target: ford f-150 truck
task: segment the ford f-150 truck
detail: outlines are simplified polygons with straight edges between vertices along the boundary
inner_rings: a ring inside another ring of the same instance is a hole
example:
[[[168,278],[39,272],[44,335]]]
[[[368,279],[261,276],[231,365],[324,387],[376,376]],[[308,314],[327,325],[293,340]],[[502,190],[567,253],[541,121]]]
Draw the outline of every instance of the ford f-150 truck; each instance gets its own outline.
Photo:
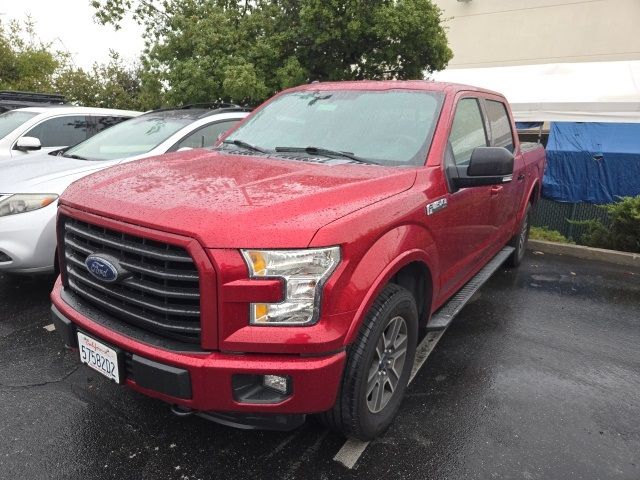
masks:
[[[195,413],[235,426],[289,429],[301,424],[307,414],[318,413],[330,427],[354,438],[371,439],[382,433],[396,415],[412,370],[417,345],[426,330],[443,330],[475,290],[504,262],[516,267],[522,260],[529,229],[530,213],[539,196],[545,156],[542,146],[520,145],[508,104],[501,94],[467,86],[420,81],[313,83],[284,91],[261,106],[211,150],[178,152],[111,168],[73,183],[60,198],[57,225],[61,273],[52,293],[54,323],[67,345],[79,351],[79,360],[114,381],[171,404],[177,414]]]

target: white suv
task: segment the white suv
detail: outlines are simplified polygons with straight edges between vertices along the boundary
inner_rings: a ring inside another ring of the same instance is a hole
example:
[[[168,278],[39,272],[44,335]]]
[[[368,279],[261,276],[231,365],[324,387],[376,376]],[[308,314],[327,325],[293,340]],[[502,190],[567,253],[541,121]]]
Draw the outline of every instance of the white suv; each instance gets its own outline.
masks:
[[[140,112],[122,110],[67,106],[44,106],[17,109],[0,114],[0,161],[12,158],[24,156],[33,151],[50,151],[79,143],[99,132],[124,120],[140,115]]]
[[[112,127],[79,144],[64,150],[47,154],[34,154],[26,158],[0,162],[0,272],[23,273],[54,272],[56,243],[55,228],[57,198],[74,181],[114,165],[169,152],[212,146],[220,135],[233,127],[250,113],[247,109],[227,104],[217,104],[207,108],[194,107],[150,112]]]

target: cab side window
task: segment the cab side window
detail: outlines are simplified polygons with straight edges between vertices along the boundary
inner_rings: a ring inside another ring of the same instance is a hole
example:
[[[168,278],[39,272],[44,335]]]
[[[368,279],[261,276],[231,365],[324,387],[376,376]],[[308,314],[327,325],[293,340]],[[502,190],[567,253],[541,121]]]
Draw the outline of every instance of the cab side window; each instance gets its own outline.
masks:
[[[171,152],[185,147],[192,148],[200,148],[213,146],[220,134],[224,133],[236,124],[240,120],[231,120],[227,121],[222,121],[204,126],[193,132],[173,146]]]
[[[478,100],[474,98],[464,98],[458,102],[448,143],[448,152],[456,166],[468,166],[473,150],[478,147],[484,147],[488,146],[488,142],[483,119]]]
[[[85,116],[64,116],[46,120],[34,127],[23,136],[35,137],[40,140],[42,147],[60,147],[74,145],[88,138],[89,122]]]
[[[501,102],[490,100],[486,100],[486,109],[492,135],[493,146],[498,147],[504,147],[512,153],[514,152],[514,144],[513,135],[510,122],[505,105]]]

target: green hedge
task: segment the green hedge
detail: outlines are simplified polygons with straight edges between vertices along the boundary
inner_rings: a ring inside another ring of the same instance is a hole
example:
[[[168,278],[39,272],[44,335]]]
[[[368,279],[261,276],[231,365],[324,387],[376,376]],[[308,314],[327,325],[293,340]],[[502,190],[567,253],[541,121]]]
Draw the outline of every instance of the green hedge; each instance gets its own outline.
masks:
[[[623,197],[618,202],[606,205],[578,204],[563,203],[542,199],[539,204],[532,223],[535,227],[542,227],[543,232],[555,231],[560,235],[579,244],[601,248],[632,252],[640,252],[640,195],[635,197]]]

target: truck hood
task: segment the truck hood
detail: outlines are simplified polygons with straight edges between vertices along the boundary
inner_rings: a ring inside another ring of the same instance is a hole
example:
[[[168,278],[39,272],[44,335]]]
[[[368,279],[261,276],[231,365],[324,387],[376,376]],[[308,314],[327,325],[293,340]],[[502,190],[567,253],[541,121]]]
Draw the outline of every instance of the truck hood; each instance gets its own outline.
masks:
[[[90,161],[80,160],[59,156],[54,156],[44,153],[30,154],[28,158],[19,157],[0,163],[0,193],[50,193],[61,194],[67,186],[75,180],[89,174],[108,167],[119,161]]]
[[[349,163],[329,164],[232,154],[202,150],[170,154],[117,166],[82,179],[69,187],[61,199],[62,204],[137,225],[197,238],[203,246],[213,248],[302,248],[307,246],[318,229],[335,220],[364,207],[409,189],[415,181],[416,173],[413,169],[383,167]]]

